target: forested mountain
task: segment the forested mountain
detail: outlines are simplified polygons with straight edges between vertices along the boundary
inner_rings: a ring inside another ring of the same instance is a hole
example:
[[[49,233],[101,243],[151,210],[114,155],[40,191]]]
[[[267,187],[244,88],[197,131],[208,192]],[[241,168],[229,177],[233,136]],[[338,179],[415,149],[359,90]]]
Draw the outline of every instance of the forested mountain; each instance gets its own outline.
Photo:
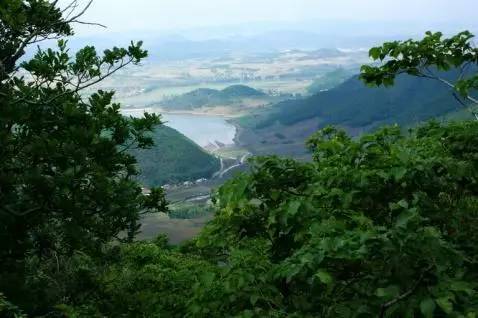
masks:
[[[220,164],[219,159],[208,153],[192,141],[177,131],[167,126],[158,126],[151,135],[155,145],[149,149],[135,149],[130,152],[136,157],[140,171],[139,180],[148,187],[160,186],[167,183],[172,183],[195,180],[201,178],[209,178],[212,174],[220,169]]]
[[[219,90],[204,88],[197,89],[192,91],[178,96],[174,96],[161,101],[161,106],[166,109],[175,110],[184,110],[205,107],[229,105],[233,105],[241,102],[245,99],[251,98],[254,99],[268,97],[265,93],[245,85],[233,85],[221,90]]]
[[[281,102],[274,107],[272,111],[255,119],[255,128],[264,128],[277,123],[285,125],[291,125],[314,118],[323,125],[331,124],[351,128],[372,128],[380,125],[395,123],[407,125],[452,112],[461,108],[460,104],[454,98],[451,89],[444,88],[443,84],[437,81],[414,77],[407,75],[400,75],[397,79],[395,85],[389,88],[382,87],[374,88],[366,87],[357,76],[351,78],[340,85],[328,91],[320,92],[310,97],[300,100],[290,100]],[[443,76],[453,78],[457,76],[457,71],[452,71]]]

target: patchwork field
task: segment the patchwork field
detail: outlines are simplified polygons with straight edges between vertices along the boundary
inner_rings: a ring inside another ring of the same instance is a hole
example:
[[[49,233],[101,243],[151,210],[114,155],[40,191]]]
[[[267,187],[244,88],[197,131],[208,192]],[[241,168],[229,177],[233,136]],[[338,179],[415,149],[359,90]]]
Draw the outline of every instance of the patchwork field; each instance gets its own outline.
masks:
[[[232,54],[220,57],[200,58],[176,61],[147,62],[140,66],[123,70],[101,83],[100,88],[116,90],[116,99],[123,103],[123,107],[131,107],[160,106],[161,99],[186,93],[199,88],[221,89],[234,84],[244,84],[260,90],[272,96],[287,95],[303,95],[308,93],[307,89],[314,80],[325,74],[338,68],[357,71],[360,64],[369,61],[366,52],[360,51],[347,52],[334,49],[324,49],[312,51],[302,51],[298,50],[264,54],[237,56]]]

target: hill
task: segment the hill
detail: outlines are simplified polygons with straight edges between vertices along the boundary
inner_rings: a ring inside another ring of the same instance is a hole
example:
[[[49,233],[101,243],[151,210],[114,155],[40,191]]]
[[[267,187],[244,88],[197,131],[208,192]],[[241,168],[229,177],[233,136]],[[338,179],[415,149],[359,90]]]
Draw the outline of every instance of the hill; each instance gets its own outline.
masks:
[[[350,78],[353,74],[354,76],[353,70],[349,70],[342,68],[338,68],[334,70],[326,73],[319,77],[315,79],[312,83],[307,89],[308,93],[312,95],[318,93],[322,91],[331,89],[339,85]]]
[[[262,92],[248,86],[244,85],[234,85],[227,87],[219,92],[219,96],[223,97],[224,98],[232,98],[236,97],[240,98],[255,97],[262,97],[266,95],[266,94]]]
[[[321,127],[328,125],[336,125],[346,129],[349,133],[356,135],[365,131],[370,131],[381,125],[398,123],[404,126],[411,126],[419,122],[438,117],[445,117],[463,109],[449,90],[437,81],[402,75],[397,78],[395,85],[390,88],[370,88],[365,85],[355,76],[334,88],[324,91],[303,99],[283,101],[274,105],[267,109],[239,119],[237,123],[245,128],[239,136],[243,145],[250,144],[249,149],[256,153],[272,153],[300,155],[305,153],[303,142],[307,137]],[[453,71],[443,75],[448,78],[453,78],[457,73]]]
[[[258,127],[266,127],[277,121],[285,125],[289,125],[315,117],[320,118],[323,124],[333,124],[354,127],[376,126],[389,123],[407,124],[428,119],[435,116],[440,116],[452,111],[456,111],[459,107],[450,90],[445,88],[441,83],[435,81],[403,75],[398,78],[394,87],[390,88],[373,88],[367,87],[355,76],[337,87],[328,91],[321,92],[305,99],[285,101],[277,105],[277,112],[268,116],[260,123]]]
[[[189,139],[177,131],[167,126],[159,126],[153,134],[155,145],[152,149],[142,150],[132,150],[131,153],[137,158],[139,167],[141,172],[139,179],[146,187],[159,186],[168,183],[173,183],[202,178],[209,178],[212,174],[220,169],[220,160],[205,151]]]
[[[184,94],[164,99],[160,103],[163,108],[171,110],[188,110],[196,108],[207,107],[221,106],[235,104],[240,104],[245,99],[258,99],[268,97],[265,93],[245,85],[232,85],[222,90],[218,90],[206,88],[200,88]]]

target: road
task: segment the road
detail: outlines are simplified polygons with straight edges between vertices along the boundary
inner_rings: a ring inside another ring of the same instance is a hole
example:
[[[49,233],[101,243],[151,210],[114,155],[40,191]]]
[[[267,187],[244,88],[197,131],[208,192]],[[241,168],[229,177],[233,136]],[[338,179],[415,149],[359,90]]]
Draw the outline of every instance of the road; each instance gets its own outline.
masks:
[[[222,178],[224,175],[226,173],[233,169],[242,165],[246,162],[245,161],[250,154],[248,153],[246,154],[245,154],[240,158],[239,163],[231,166],[224,170],[220,171],[219,176],[219,178]]]

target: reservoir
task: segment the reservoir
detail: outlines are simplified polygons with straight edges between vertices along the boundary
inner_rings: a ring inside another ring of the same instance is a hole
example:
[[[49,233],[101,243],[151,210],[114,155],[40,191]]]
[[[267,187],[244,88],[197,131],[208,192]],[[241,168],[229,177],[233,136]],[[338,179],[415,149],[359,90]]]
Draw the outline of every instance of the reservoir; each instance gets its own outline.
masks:
[[[188,114],[161,114],[163,122],[168,126],[178,131],[202,147],[219,142],[226,145],[230,145],[234,143],[234,139],[236,132],[236,128],[231,124],[227,122],[227,118],[221,116]],[[123,115],[127,116],[140,117],[146,111],[150,113],[155,113],[155,108],[144,108],[142,109],[122,109],[121,111]]]

